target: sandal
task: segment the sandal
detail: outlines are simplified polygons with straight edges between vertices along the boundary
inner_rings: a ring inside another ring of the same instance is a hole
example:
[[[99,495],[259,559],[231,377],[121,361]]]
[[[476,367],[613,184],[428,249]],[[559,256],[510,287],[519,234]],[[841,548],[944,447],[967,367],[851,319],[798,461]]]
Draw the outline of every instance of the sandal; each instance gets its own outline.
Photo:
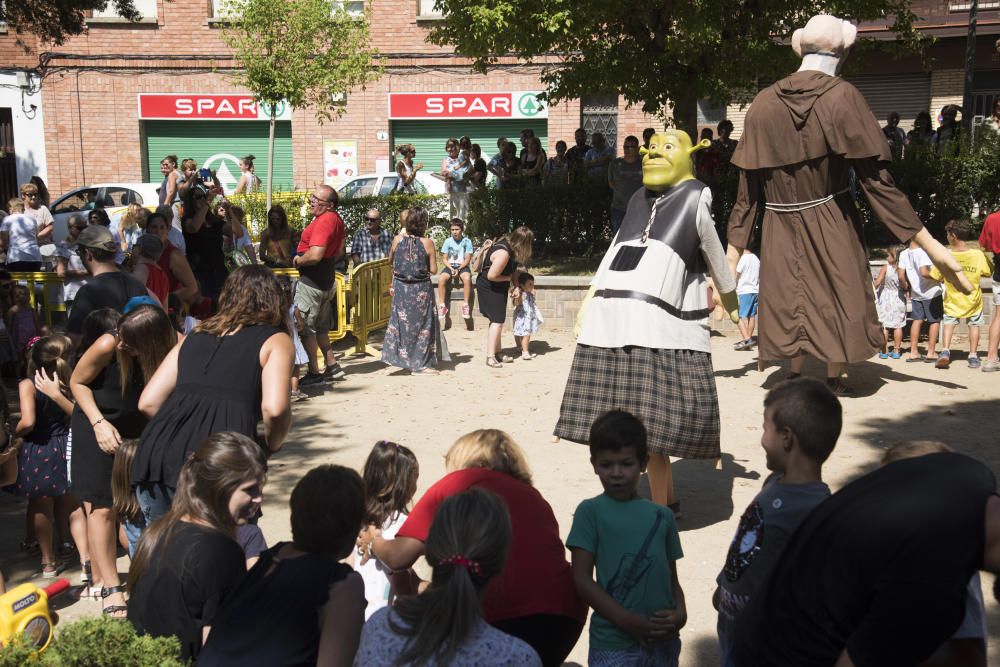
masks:
[[[115,605],[103,606],[102,611],[103,614],[110,617],[124,619],[128,609],[127,605]],[[102,605],[104,600],[113,595],[120,594],[124,597],[125,589],[125,585],[120,585],[109,587],[102,587],[100,590],[100,595],[102,599]]]
[[[427,367],[413,371],[414,374],[423,375],[440,375],[440,370],[432,367]]]
[[[502,368],[503,364],[498,360],[494,357],[486,357],[486,365],[491,368]]]
[[[58,562],[43,563],[42,564],[41,576],[47,579],[56,578],[60,571]]]
[[[515,360],[512,356],[508,355],[500,355],[497,360],[503,363],[511,363]]]
[[[92,570],[90,561],[86,561],[81,563],[81,569],[80,582],[85,585],[91,582],[92,576]]]

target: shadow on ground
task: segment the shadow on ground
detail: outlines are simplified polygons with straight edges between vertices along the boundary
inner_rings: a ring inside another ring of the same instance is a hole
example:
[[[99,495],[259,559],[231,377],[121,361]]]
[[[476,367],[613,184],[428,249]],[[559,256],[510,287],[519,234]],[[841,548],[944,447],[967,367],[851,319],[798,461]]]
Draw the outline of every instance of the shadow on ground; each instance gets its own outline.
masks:
[[[726,521],[732,517],[734,510],[732,499],[734,480],[738,479],[759,480],[761,474],[748,470],[730,454],[723,453],[721,470],[717,470],[713,460],[681,459],[674,462],[672,468],[676,493],[681,502],[682,517],[678,522],[679,531],[695,530]],[[650,499],[648,476],[644,474],[641,479],[639,493],[645,498]]]

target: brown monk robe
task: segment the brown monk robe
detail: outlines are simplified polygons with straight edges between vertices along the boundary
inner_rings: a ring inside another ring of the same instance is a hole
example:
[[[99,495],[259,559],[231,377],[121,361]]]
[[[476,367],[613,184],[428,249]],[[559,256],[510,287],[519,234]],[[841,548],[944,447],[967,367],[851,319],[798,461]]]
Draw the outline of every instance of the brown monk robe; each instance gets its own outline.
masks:
[[[812,69],[789,75],[758,94],[746,116],[743,134],[731,162],[741,169],[738,196],[728,224],[728,241],[739,249],[749,246],[755,222],[761,218],[762,234],[759,304],[759,355],[761,360],[787,359],[806,354],[827,362],[851,363],[867,359],[882,349],[883,333],[877,317],[872,279],[863,245],[860,215],[849,193],[849,169],[853,166],[858,183],[876,215],[900,241],[907,241],[923,228],[905,195],[896,188],[886,168],[891,159],[887,141],[866,102],[854,86],[839,78]]]

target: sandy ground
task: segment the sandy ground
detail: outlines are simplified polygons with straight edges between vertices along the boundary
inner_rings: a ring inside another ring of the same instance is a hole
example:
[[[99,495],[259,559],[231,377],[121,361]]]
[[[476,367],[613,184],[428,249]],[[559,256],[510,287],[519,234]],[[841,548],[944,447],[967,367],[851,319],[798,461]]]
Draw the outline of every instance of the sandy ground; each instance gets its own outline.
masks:
[[[346,357],[343,363],[349,376],[307,402],[295,404],[292,436],[271,467],[261,524],[269,543],[289,538],[287,500],[293,484],[309,467],[330,462],[360,468],[374,441],[388,438],[413,447],[422,465],[418,495],[444,474],[443,455],[456,437],[474,428],[495,427],[507,430],[525,450],[538,488],[552,505],[565,539],[577,503],[602,491],[582,445],[550,442],[574,346],[569,329],[544,329],[532,345],[539,356],[531,361],[517,361],[498,370],[484,366],[485,322],[477,318],[474,332],[459,326],[446,332],[454,360],[440,376],[417,376],[387,367],[372,357]],[[683,632],[682,665],[718,665],[711,594],[740,514],[758,490],[767,471],[759,444],[763,394],[787,374],[777,365],[758,373],[755,353],[733,351],[733,338],[714,336],[713,351],[722,417],[722,469],[717,471],[709,461],[678,461],[673,468],[685,516],[679,523],[685,557],[679,563],[679,576],[687,597],[689,621]],[[929,365],[877,359],[851,367],[851,381],[858,390],[857,397],[844,399],[845,423],[842,437],[824,470],[825,478],[834,490],[874,467],[887,445],[911,437],[943,439],[958,450],[982,459],[1000,475],[1000,451],[995,423],[988,421],[1000,414],[1000,375],[969,370],[960,355],[947,372]],[[23,531],[23,504],[5,495],[0,502],[0,551],[9,583],[30,579],[37,560],[16,554]],[[990,656],[1000,653],[1000,607],[989,600]],[[59,602],[65,619],[99,613],[97,602]],[[588,644],[586,630],[569,659],[585,665]],[[810,363],[805,373],[822,376],[821,366]],[[984,588],[989,592],[993,577],[983,575]],[[504,343],[513,354],[512,338],[506,333]],[[120,559],[119,569],[127,570],[127,558]],[[66,573],[78,582],[78,569]]]

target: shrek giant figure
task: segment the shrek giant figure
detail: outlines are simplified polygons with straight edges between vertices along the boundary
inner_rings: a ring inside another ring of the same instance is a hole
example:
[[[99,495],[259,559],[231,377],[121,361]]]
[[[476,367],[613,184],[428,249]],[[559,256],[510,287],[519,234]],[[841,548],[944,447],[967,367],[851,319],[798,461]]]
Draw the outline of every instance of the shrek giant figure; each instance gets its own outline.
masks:
[[[674,493],[669,457],[716,458],[720,456],[719,408],[711,358],[707,270],[734,322],[737,318],[736,286],[711,216],[711,190],[692,176],[692,153],[709,142],[693,146],[686,131],[668,131],[653,135],[642,160],[643,186],[631,197],[623,223],[596,273],[582,318],[576,351],[564,394],[555,436],[586,444],[592,422],[609,409],[625,409],[639,417],[646,426],[651,457],[647,468],[654,502],[680,508]]]
[[[901,242],[914,238],[951,284],[966,292],[972,289],[953,257],[924,228],[904,194],[897,190],[887,169],[891,157],[887,141],[865,100],[854,86],[837,76],[857,33],[854,25],[829,15],[818,15],[793,35],[792,48],[803,59],[799,70],[759,93],[747,113],[743,134],[731,162],[741,170],[738,197],[728,225],[729,259],[733,272],[742,250],[750,243],[756,220],[761,219],[762,236],[758,351],[761,360],[791,359],[792,375],[800,374],[806,354],[827,362],[828,383],[836,393],[851,393],[841,378],[847,363],[868,359],[883,347],[883,333],[877,317],[871,276],[862,241],[861,220],[849,190],[849,171],[853,168],[859,186],[876,215]]]

